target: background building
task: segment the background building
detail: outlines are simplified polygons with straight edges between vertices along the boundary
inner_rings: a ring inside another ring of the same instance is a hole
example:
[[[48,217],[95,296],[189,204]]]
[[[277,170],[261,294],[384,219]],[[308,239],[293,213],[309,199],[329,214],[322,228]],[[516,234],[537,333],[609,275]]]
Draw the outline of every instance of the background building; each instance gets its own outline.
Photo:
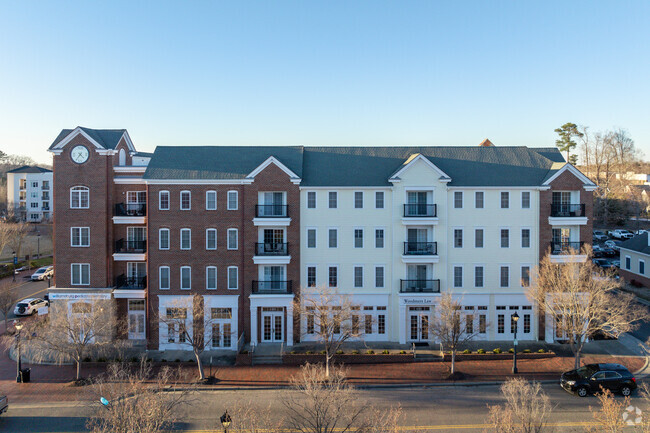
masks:
[[[52,196],[52,190],[53,174],[51,170],[36,166],[25,166],[7,171],[7,207],[9,212],[12,212],[23,221],[36,222],[47,221],[53,216]]]

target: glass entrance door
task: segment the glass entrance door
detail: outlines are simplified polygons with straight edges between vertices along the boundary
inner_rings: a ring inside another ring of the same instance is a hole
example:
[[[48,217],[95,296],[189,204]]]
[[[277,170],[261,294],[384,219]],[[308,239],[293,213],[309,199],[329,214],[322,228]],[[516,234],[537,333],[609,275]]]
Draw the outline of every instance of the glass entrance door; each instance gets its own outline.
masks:
[[[284,318],[284,312],[282,308],[265,308],[262,312],[262,342],[283,342],[284,330],[283,324]]]
[[[145,303],[144,299],[130,299],[128,302],[128,338],[134,340],[141,340],[145,339]]]
[[[409,307],[409,312],[408,316],[409,324],[409,337],[408,341],[413,342],[429,342],[429,333],[430,307]]]

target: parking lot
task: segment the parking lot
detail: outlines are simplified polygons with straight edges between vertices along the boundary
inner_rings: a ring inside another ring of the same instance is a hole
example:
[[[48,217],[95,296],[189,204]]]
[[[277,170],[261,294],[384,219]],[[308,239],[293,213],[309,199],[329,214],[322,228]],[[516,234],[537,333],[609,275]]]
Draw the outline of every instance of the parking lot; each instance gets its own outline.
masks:
[[[645,232],[645,230],[639,230],[634,232],[622,229],[618,229],[609,231],[602,229],[595,229],[593,232],[593,249],[594,263],[603,269],[607,270],[612,268],[616,269],[620,269],[620,257],[619,248],[622,243],[636,235]]]
[[[16,281],[21,283],[13,289],[17,300],[17,302],[24,299],[33,298],[42,298],[47,292],[48,285],[47,281],[31,281],[29,278],[35,270],[21,272],[21,273],[16,276]],[[4,327],[4,316],[0,312],[0,326]],[[12,311],[8,316],[9,321],[17,318]]]

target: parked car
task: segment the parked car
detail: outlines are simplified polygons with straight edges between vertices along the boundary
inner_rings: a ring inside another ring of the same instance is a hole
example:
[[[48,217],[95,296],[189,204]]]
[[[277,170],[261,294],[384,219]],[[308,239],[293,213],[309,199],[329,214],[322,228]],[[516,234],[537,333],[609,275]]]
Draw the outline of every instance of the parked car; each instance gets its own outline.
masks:
[[[606,256],[605,255],[604,250],[604,248],[599,245],[595,244],[594,244],[592,248],[593,253],[593,257],[597,258]]]
[[[592,259],[592,261],[595,265],[603,269],[608,269],[613,267],[612,263],[610,261],[603,258],[596,258]]]
[[[601,241],[609,239],[608,235],[606,234],[602,231],[595,230],[593,233],[592,237],[594,240]]]
[[[644,233],[648,233],[649,232],[648,230],[640,229],[636,231],[635,230],[635,235],[639,235]]]
[[[612,248],[604,246],[602,249],[604,256],[609,257],[611,257],[618,256],[618,255],[617,251]]]
[[[54,274],[54,270],[53,266],[49,266],[45,267],[42,267],[38,269],[37,269],[35,273],[31,275],[31,279],[32,281],[43,280],[47,278],[51,278]]]
[[[615,251],[619,251],[620,247],[620,245],[623,243],[620,241],[613,240],[609,240],[605,242],[604,245],[614,250]]]
[[[589,364],[574,370],[569,371],[562,374],[560,382],[561,386],[567,391],[576,394],[581,397],[585,397],[590,393],[601,391],[601,389],[607,389],[613,392],[619,392],[625,396],[629,396],[637,386],[636,381],[634,377],[627,368],[619,364],[608,363],[606,364]]]
[[[610,261],[611,265],[617,268],[620,268],[620,259],[615,259]]]
[[[23,300],[16,305],[14,311],[14,315],[32,315],[36,313],[38,309],[49,306],[49,302],[44,300],[40,298],[31,298]]]
[[[629,239],[635,236],[634,235],[633,233],[627,230],[622,229],[618,229],[616,230],[610,231],[610,236],[617,239]]]
[[[8,407],[8,398],[5,396],[1,396],[0,394],[0,414],[1,414],[7,411]]]

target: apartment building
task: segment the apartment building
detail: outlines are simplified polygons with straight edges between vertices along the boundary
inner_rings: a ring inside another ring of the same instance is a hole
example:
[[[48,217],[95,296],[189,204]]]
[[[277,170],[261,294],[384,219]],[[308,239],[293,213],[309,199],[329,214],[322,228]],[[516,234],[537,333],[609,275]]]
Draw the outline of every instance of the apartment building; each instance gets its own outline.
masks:
[[[50,219],[53,211],[51,190],[53,178],[53,174],[51,170],[42,167],[34,166],[23,166],[7,172],[7,198],[8,210],[23,221],[36,222],[46,221]]]
[[[119,314],[129,319],[128,338],[155,350],[184,349],[182,330],[156,322],[159,315],[181,315],[188,333],[202,328],[213,350],[236,350],[238,342],[291,344],[315,339],[307,317],[299,317],[293,310],[294,300],[314,295],[325,286],[351,296],[364,323],[365,341],[431,342],[428,326],[441,293],[449,292],[462,302],[465,322],[487,340],[511,340],[515,311],[522,319],[518,334],[521,339],[553,339],[552,324],[544,326],[526,296],[532,270],[542,255],[550,253],[553,260],[567,261],[566,251],[591,241],[593,184],[554,149],[517,147],[228,147],[158,147],[152,155],[137,152],[125,130],[96,130],[81,128],[62,131],[50,148],[54,158],[56,284],[49,299],[68,303],[71,312],[75,304],[96,297],[116,299]],[[199,295],[203,317],[191,317],[195,295]],[[197,327],[210,318],[211,327]]]

